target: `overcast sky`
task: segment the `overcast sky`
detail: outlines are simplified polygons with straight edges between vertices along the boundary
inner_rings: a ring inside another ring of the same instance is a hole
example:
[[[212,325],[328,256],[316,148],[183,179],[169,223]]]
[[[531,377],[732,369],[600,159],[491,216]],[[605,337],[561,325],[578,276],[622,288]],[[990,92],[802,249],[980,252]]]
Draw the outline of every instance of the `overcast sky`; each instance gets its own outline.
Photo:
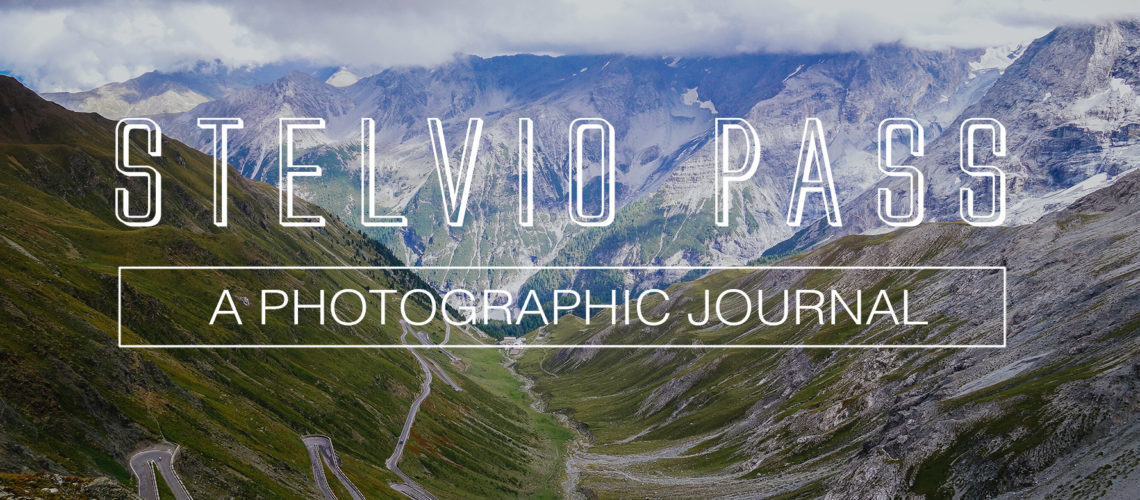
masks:
[[[523,52],[557,54],[618,53],[649,55],[692,55],[768,51],[814,52],[864,49],[878,43],[900,42],[924,48],[983,47],[1032,40],[1060,24],[1140,16],[1140,2],[1129,0],[1024,1],[964,0],[955,2],[802,0],[794,3],[759,0],[604,0],[598,1],[476,0],[451,4],[410,0],[318,2],[296,0],[230,5],[219,2],[183,2],[155,5],[138,1],[41,1],[10,3],[0,0],[0,71],[18,75],[38,91],[78,90],[131,78],[153,69],[168,70],[196,61],[217,59],[234,66],[298,60],[351,67],[365,74],[390,65],[442,63],[459,53],[487,56]]]

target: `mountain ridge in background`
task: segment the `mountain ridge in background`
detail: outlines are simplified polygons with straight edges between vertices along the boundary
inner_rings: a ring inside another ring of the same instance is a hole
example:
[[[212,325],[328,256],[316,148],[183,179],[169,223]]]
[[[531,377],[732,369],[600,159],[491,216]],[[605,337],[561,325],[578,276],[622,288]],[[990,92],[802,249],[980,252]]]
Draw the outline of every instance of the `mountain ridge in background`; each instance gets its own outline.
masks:
[[[996,118],[1006,125],[1008,156],[998,163],[1005,169],[1010,196],[1008,225],[1024,224],[1069,205],[1081,197],[1110,184],[1140,163],[1140,99],[1136,90],[1140,85],[1140,21],[1122,21],[1100,25],[1087,25],[1059,28],[1032,43],[985,95],[951,124],[955,131],[963,118],[982,116]],[[929,143],[926,156],[911,163],[925,172],[930,220],[958,220],[959,156],[957,133]],[[824,220],[813,223],[782,244],[772,253],[808,248],[838,236],[876,230],[884,227],[873,210],[878,188],[902,189],[893,179],[883,179],[848,204],[844,228],[828,227]]]
[[[187,111],[200,104],[221,98],[231,92],[277,79],[291,71],[304,71],[319,77],[332,78],[335,68],[318,67],[310,64],[269,64],[256,67],[229,67],[218,61],[199,61],[183,69],[172,71],[152,71],[126,81],[107,84],[94,89],[78,92],[53,92],[41,94],[46,98],[74,111],[98,113],[109,119],[117,119]]]
[[[359,122],[362,117],[376,118],[378,166],[382,180],[384,209],[407,215],[411,224],[406,229],[368,232],[393,247],[405,261],[427,265],[519,265],[594,262],[617,264],[713,264],[746,261],[792,234],[782,216],[805,116],[823,117],[841,190],[846,196],[858,192],[879,175],[874,169],[852,168],[867,161],[879,114],[918,115],[937,137],[939,122],[951,119],[993,82],[1001,70],[983,50],[927,52],[891,44],[863,53],[812,55],[746,55],[716,58],[660,58],[617,56],[505,56],[486,59],[468,56],[435,68],[392,68],[340,89],[300,73],[237,92],[184,113],[155,117],[169,134],[204,149],[210,140],[195,123],[202,116],[239,116],[247,127],[232,138],[231,161],[246,177],[274,180],[278,148],[278,116],[326,117],[327,129],[301,137],[300,161],[322,163],[326,177],[301,187],[304,196],[352,221],[359,210]],[[609,120],[616,129],[621,213],[612,228],[592,232],[572,225],[565,215],[565,130],[571,119],[595,115]],[[760,130],[764,154],[756,182],[743,185],[730,229],[720,230],[711,223],[711,120],[723,116],[745,116]],[[447,228],[442,223],[426,125],[430,116],[441,117],[454,149],[470,115],[485,118],[484,143],[473,185],[468,228]],[[534,118],[536,137],[536,227],[520,229],[514,219],[517,118]],[[428,280],[443,290],[460,283],[519,287],[530,277],[527,272],[501,272],[487,276],[473,273],[451,284],[429,275]],[[680,276],[636,277],[644,283],[665,282]],[[491,234],[504,245],[488,246],[483,234]]]
[[[926,128],[927,155],[911,162],[927,172],[929,220],[954,220],[957,213],[957,189],[970,179],[958,170],[958,123],[968,117],[996,117],[1007,123],[1011,153],[1006,159],[1011,224],[1027,223],[1117,179],[1134,165],[1127,159],[1136,134],[1129,123],[1140,110],[1129,74],[1139,36],[1132,21],[1062,27],[1030,44],[985,49],[928,51],[887,44],[862,52],[813,55],[744,55],[721,57],[537,56],[461,57],[437,67],[393,67],[338,88],[301,71],[232,92],[184,112],[155,117],[168,134],[207,152],[213,137],[195,124],[199,116],[243,117],[247,127],[231,136],[231,162],[248,178],[276,181],[279,116],[325,117],[327,129],[300,135],[298,161],[322,164],[325,177],[300,183],[301,195],[357,225],[359,210],[359,119],[376,119],[380,209],[407,216],[411,224],[404,229],[364,229],[410,263],[428,265],[735,265],[814,246],[840,235],[884,231],[874,211],[879,187],[900,188],[876,169],[877,124],[887,117],[912,117]],[[611,121],[617,131],[619,214],[610,228],[582,229],[566,218],[565,129],[572,118],[595,115]],[[809,203],[808,227],[801,230],[784,223],[802,130],[808,116],[822,119],[845,218],[843,228],[829,228],[817,202]],[[441,117],[455,157],[469,116],[485,120],[480,162],[474,177],[466,228],[444,226],[426,126],[427,117]],[[761,165],[753,181],[740,186],[728,229],[713,225],[711,121],[724,116],[747,118],[761,136]],[[424,276],[441,291],[460,285],[547,288],[558,285],[606,288],[611,282],[590,283],[581,275],[522,270]],[[533,118],[536,129],[536,226],[522,229],[516,222],[517,119]],[[677,281],[682,275],[657,271],[624,277],[641,288]],[[1097,155],[1097,151],[1121,152],[1116,160]],[[1109,71],[1122,71],[1122,77],[1104,77]]]

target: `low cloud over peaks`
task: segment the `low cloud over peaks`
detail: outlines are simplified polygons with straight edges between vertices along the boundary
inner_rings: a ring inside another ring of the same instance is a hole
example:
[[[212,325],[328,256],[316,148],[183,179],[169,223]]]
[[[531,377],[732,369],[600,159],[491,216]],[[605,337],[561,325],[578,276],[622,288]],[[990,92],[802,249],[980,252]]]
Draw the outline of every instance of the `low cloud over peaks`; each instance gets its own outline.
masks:
[[[1108,1],[1003,3],[975,0],[941,3],[890,0],[877,2],[817,1],[794,4],[770,1],[730,1],[726,2],[625,0],[532,2],[519,0],[449,3],[404,1],[344,1],[326,5],[298,0],[259,3],[185,2],[163,5],[110,0],[91,3],[53,2],[0,6],[0,69],[18,75],[39,91],[77,90],[128,79],[150,70],[175,68],[197,60],[219,60],[231,67],[300,60],[370,69],[409,64],[430,65],[448,60],[458,52],[486,56],[521,52],[561,54],[616,53],[651,55],[714,55],[747,52],[820,52],[864,49],[878,43],[900,42],[926,48],[994,46],[1033,39],[1059,24],[1137,16],[1140,6]]]

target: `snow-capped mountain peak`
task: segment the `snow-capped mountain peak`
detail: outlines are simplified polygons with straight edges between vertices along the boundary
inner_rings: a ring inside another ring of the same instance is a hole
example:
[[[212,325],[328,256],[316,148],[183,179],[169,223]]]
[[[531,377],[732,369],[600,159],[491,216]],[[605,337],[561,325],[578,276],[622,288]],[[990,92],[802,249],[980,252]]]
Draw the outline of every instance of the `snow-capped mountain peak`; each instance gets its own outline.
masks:
[[[333,74],[329,78],[325,80],[325,83],[335,87],[347,87],[359,81],[361,77],[350,71],[346,67],[342,66]]]

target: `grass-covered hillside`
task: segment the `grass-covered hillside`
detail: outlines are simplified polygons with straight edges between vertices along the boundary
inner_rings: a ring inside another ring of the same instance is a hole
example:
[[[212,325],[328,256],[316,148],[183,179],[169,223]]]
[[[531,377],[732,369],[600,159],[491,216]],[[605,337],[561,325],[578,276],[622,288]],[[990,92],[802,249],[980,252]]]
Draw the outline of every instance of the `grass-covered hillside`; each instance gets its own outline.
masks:
[[[231,174],[229,228],[213,226],[211,158],[172,140],[163,141],[163,156],[152,163],[163,175],[163,224],[135,230],[118,223],[112,211],[116,186],[143,192],[113,169],[114,123],[92,114],[77,114],[46,102],[11,78],[0,77],[0,322],[0,473],[48,472],[87,477],[109,476],[133,488],[134,480],[126,466],[131,451],[163,439],[181,446],[176,467],[188,490],[198,498],[311,498],[317,495],[301,435],[317,433],[332,437],[348,477],[370,498],[398,496],[387,484],[398,479],[384,467],[424,376],[418,362],[405,350],[125,350],[116,346],[116,272],[123,265],[387,265],[399,263],[381,246],[322,210],[305,204],[305,208],[330,220],[326,228],[282,228],[277,221],[277,189]],[[551,419],[535,413],[496,350],[463,352],[455,365],[435,350],[422,352],[437,361],[462,388],[461,392],[437,383],[418,414],[400,468],[439,497],[506,497],[551,495],[556,489],[559,432]],[[206,278],[231,279],[219,274],[125,289],[124,334],[161,342],[162,334],[197,343],[216,333],[185,328],[184,300],[218,293],[205,287]],[[424,285],[413,273],[369,272],[349,278],[302,273],[264,276],[258,286],[327,288],[348,283],[399,288]],[[399,338],[398,324],[351,329],[314,327],[298,333],[332,344],[389,341]],[[133,161],[147,160],[140,133],[135,135]],[[238,339],[240,343],[263,342],[284,331],[279,328],[260,337]],[[454,333],[451,342],[473,342],[463,334]],[[425,327],[432,335],[443,333],[436,324]]]

